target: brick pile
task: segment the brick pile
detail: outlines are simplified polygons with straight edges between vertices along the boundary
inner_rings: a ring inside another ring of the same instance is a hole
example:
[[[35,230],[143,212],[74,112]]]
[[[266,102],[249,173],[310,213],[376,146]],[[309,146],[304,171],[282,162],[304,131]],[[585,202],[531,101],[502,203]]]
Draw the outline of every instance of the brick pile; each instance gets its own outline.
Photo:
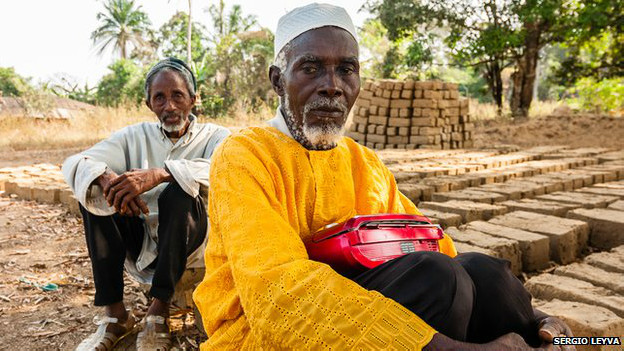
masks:
[[[460,99],[457,84],[437,81],[387,80],[369,81],[364,82],[354,109],[353,122],[347,135],[363,145],[377,149],[391,148],[398,149],[453,149],[473,147],[472,135],[474,127],[470,120],[468,99]]]

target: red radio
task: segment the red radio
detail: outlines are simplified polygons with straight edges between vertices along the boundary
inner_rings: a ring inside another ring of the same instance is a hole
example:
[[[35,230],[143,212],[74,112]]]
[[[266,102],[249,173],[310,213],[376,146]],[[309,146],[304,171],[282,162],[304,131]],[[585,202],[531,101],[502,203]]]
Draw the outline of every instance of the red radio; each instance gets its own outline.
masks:
[[[377,266],[388,261],[412,252],[421,251],[439,251],[438,241],[443,238],[444,234],[440,226],[431,223],[428,218],[423,216],[404,214],[380,214],[374,215],[356,216],[340,224],[331,224],[314,234],[312,240],[306,246],[310,259],[328,264],[339,273],[347,277],[353,277],[366,270]]]

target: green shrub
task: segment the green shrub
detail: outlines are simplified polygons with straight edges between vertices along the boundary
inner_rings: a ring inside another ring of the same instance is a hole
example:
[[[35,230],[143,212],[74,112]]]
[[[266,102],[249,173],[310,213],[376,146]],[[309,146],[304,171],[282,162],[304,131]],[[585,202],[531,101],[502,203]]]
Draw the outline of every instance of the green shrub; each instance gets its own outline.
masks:
[[[570,103],[577,106],[582,109],[599,113],[601,112],[616,111],[624,108],[624,78],[603,79],[597,83],[593,78],[583,78],[578,81],[572,89],[572,93],[574,97],[570,99]]]

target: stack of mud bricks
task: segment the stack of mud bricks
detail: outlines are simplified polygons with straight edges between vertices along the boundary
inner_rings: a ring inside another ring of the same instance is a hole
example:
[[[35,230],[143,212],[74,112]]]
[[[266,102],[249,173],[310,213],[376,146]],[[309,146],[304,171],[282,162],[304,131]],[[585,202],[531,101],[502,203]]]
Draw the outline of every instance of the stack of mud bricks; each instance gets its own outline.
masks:
[[[470,121],[468,100],[459,98],[458,84],[444,83],[439,81],[385,80],[373,81],[369,80],[364,82],[358,99],[354,108],[353,122],[347,135],[351,137],[359,143],[375,149],[393,148],[400,149],[452,149],[473,147],[472,135],[474,126]]]

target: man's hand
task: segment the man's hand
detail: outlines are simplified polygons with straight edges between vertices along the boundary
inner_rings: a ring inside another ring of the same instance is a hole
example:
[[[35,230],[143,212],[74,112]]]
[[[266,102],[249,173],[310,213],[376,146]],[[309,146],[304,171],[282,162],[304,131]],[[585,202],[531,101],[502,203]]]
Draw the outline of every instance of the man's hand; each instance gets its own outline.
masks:
[[[553,343],[553,338],[561,336],[570,337],[574,336],[571,330],[562,320],[555,317],[545,315],[539,319],[538,328],[538,334],[540,339],[544,345]],[[562,351],[575,351],[576,349],[574,345],[562,345]]]
[[[545,344],[538,348],[534,348],[528,345],[520,335],[513,333],[506,334],[486,344],[477,344],[461,342],[451,339],[439,333],[436,333],[430,343],[423,348],[423,351],[450,351],[454,350],[471,351],[545,351],[566,351],[561,346],[550,344]]]
[[[159,168],[145,170],[133,169],[111,179],[111,176],[102,175],[103,179],[101,183],[103,191],[109,205],[114,207],[117,212],[124,215],[133,215],[138,216],[141,212],[148,214],[149,210],[144,201],[137,196],[151,189],[162,182],[172,180],[172,177],[165,169]]]

